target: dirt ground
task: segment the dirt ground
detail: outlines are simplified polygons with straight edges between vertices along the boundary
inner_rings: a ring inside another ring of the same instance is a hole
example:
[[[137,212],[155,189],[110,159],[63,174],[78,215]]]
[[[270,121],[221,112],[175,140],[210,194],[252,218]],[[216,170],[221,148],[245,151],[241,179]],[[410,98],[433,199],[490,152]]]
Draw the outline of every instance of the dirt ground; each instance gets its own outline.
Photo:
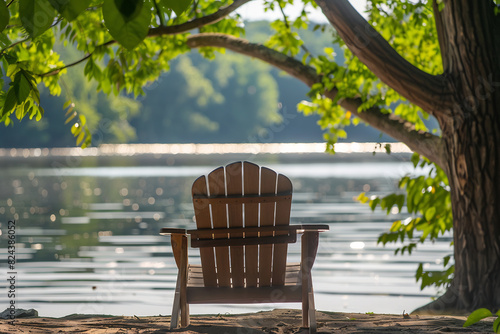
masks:
[[[25,318],[17,319],[14,325],[8,324],[7,320],[0,320],[0,333],[90,333],[94,334],[135,333],[197,333],[220,334],[287,333],[307,333],[307,329],[301,328],[301,310],[280,310],[237,315],[196,315],[191,317],[191,323],[188,327],[170,330],[170,317],[166,316],[144,317],[127,317],[83,315],[73,315],[61,318]],[[467,328],[462,327],[466,318],[458,316],[413,316],[374,314],[336,313],[317,311],[318,333],[468,333],[492,333],[493,318],[489,318]]]

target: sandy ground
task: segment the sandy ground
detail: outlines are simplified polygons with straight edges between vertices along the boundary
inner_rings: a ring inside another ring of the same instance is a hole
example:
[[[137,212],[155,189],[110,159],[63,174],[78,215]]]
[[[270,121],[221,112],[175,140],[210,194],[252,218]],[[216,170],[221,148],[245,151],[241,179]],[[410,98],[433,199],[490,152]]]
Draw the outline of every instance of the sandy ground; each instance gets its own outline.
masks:
[[[212,315],[192,316],[190,326],[170,331],[169,326],[170,317],[166,316],[146,317],[117,317],[78,315],[74,315],[62,318],[25,318],[17,319],[14,325],[8,324],[6,320],[0,320],[0,333],[100,333],[112,334],[117,333],[193,333],[228,334],[235,333],[239,334],[262,333],[308,333],[305,329],[301,327],[301,312],[297,310],[275,310],[255,313],[238,315]],[[405,317],[398,315],[364,314],[323,312],[317,311],[318,333],[467,333],[492,333],[492,326],[493,318],[486,319],[467,328],[462,327],[466,317],[438,316],[415,316]]]

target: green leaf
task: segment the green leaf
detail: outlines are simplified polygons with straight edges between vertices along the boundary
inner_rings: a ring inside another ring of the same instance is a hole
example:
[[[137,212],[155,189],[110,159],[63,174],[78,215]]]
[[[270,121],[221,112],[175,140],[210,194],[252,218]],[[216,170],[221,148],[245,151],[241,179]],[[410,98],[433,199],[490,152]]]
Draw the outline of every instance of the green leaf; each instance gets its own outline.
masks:
[[[425,212],[425,219],[428,221],[432,220],[432,219],[434,216],[436,212],[436,207],[432,207],[428,208]]]
[[[369,205],[372,211],[374,211],[375,210],[377,205],[381,202],[381,199],[378,197],[376,197],[372,200],[370,200]]]
[[[22,103],[26,100],[29,95],[31,91],[32,87],[30,83],[26,77],[23,72],[25,71],[21,70],[16,75],[14,79],[14,82],[13,86],[18,105]]]
[[[65,102],[63,106],[63,109],[65,109],[69,107],[72,103],[72,102],[73,101],[69,100]]]
[[[16,95],[12,86],[8,91],[6,96],[2,111],[1,117],[2,117],[12,110],[17,104],[17,100]]]
[[[495,333],[500,333],[500,316],[494,321],[493,325],[493,329]],[[498,312],[497,313],[497,314],[500,313],[500,311]]]
[[[365,194],[364,192],[359,194],[356,200],[362,203],[365,203],[369,201],[369,199]]]
[[[74,20],[78,15],[88,8],[92,0],[49,0],[50,4],[66,19],[70,21]]]
[[[11,44],[12,44],[8,37],[5,33],[1,33],[3,34],[0,34],[0,46],[1,48],[5,48]]]
[[[485,308],[481,308],[472,312],[467,319],[468,320],[464,323],[463,327],[467,327],[478,322],[483,319],[492,316],[492,312],[489,310]]]
[[[411,157],[411,161],[413,164],[415,168],[418,164],[420,160],[420,156],[416,153],[413,153]]]
[[[110,33],[121,45],[130,50],[134,49],[138,44],[142,42],[147,35],[151,19],[151,5],[150,0],[105,0],[103,4],[102,11],[105,23]]]
[[[47,0],[19,0],[19,13],[22,25],[30,36],[34,38],[43,34],[46,30],[50,28],[54,20],[56,13],[54,9]]]
[[[83,142],[83,140],[85,137],[85,133],[83,130],[78,136],[76,140],[76,144],[79,145]]]
[[[160,0],[159,2],[161,6],[171,9],[175,12],[177,16],[179,16],[188,8],[192,1],[193,0]]]
[[[4,1],[0,1],[0,32],[3,31],[9,22],[9,11]]]
[[[82,127],[86,125],[86,117],[83,115],[79,115],[80,124]]]
[[[76,111],[74,112],[66,119],[65,124],[69,123],[73,118],[77,116],[77,112]]]

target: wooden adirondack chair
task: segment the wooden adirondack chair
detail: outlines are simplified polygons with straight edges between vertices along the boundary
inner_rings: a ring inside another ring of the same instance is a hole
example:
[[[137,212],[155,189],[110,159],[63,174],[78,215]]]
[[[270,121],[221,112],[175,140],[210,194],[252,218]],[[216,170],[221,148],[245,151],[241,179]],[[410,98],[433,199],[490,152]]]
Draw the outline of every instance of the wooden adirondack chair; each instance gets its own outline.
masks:
[[[216,169],[207,175],[199,177],[192,186],[193,200],[197,229],[190,230],[170,228],[162,228],[160,234],[171,236],[174,257],[179,270],[171,320],[171,328],[177,328],[179,313],[181,317],[181,326],[189,326],[189,304],[204,303],[255,303],[302,302],[303,327],[309,327],[311,333],[316,331],[314,300],[311,276],[311,269],[315,259],[318,243],[319,232],[329,230],[328,225],[289,225],[292,194],[292,184],[288,178],[269,169],[247,162],[237,162]],[[302,233],[301,264],[287,264],[287,244],[296,242],[296,233]],[[200,248],[201,265],[188,265],[188,236],[192,247]]]

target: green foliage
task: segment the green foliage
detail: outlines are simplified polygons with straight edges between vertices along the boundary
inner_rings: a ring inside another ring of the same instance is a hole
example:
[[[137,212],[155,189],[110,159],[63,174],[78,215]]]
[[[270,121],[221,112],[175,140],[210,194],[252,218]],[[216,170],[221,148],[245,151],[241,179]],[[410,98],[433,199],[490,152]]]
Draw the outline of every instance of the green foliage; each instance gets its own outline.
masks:
[[[143,41],[147,34],[151,20],[151,4],[149,0],[114,0],[110,1],[104,1],[102,9],[104,21],[110,33],[121,45],[130,50],[134,49],[137,45]]]
[[[27,114],[31,120],[32,119],[40,120],[43,115],[44,111],[40,106],[40,98],[38,90],[36,88],[36,80],[25,68],[26,64],[18,62],[12,57],[5,57],[4,62],[7,68],[7,76],[12,78],[12,80],[9,84],[10,87],[5,96],[2,96],[3,104],[0,116],[0,120],[4,122],[7,126],[10,122],[10,115],[14,113],[17,119],[22,120]]]
[[[90,4],[92,0],[49,0],[50,4],[60,13],[62,17],[69,21],[72,21],[85,10],[87,9]]]
[[[61,76],[66,73],[66,65],[61,61],[58,53],[54,50],[56,36],[63,42],[65,47],[73,45],[88,55],[82,59],[88,59],[84,72],[88,79],[92,79],[98,82],[98,89],[117,95],[124,89],[135,96],[143,94],[142,87],[157,78],[163,69],[168,69],[168,61],[187,49],[184,43],[186,36],[173,36],[169,38],[144,41],[151,25],[157,25],[154,15],[158,15],[163,25],[162,17],[164,13],[171,15],[172,8],[177,15],[176,20],[180,18],[191,2],[186,0],[178,1],[157,0],[153,5],[150,0],[125,1],[119,0],[21,0],[8,2],[0,1],[0,31],[4,30],[0,37],[2,68],[4,75],[10,79],[9,90],[0,92],[0,122],[11,126],[13,117],[21,120],[27,115],[32,119],[41,120],[45,110],[40,106],[40,93],[38,84],[43,82],[51,94],[56,96],[61,94]],[[78,114],[70,130],[77,142],[83,146],[90,145],[91,135],[84,114]],[[114,37],[121,47],[107,47],[113,44]],[[68,118],[75,114],[75,109],[68,113]],[[72,105],[69,98],[66,107]],[[188,20],[188,16],[184,16],[184,20]]]
[[[182,13],[186,11],[191,3],[193,1],[191,0],[157,0],[158,3],[164,8],[172,9],[175,13],[178,16],[182,15]]]
[[[48,0],[19,0],[19,16],[23,27],[32,38],[38,37],[51,27],[56,16],[56,12],[49,2]]]
[[[83,148],[90,146],[92,136],[89,130],[85,127],[87,122],[85,116],[78,113],[75,109],[75,104],[68,101],[63,108],[67,109],[65,115],[66,119],[65,124],[69,123],[74,119],[76,120],[71,127],[71,132],[76,139],[76,144],[81,146]]]
[[[463,327],[467,327],[472,325],[488,317],[489,317],[493,316],[492,312],[489,310],[485,308],[480,308],[471,313],[464,324]],[[496,333],[500,333],[500,311],[497,311],[495,315],[497,316],[497,317],[493,323],[493,332]]]
[[[417,247],[418,243],[431,242],[451,231],[453,224],[449,191],[448,181],[444,171],[424,158],[414,154],[411,159],[415,168],[427,173],[419,176],[412,176],[408,175],[402,178],[399,183],[399,188],[404,189],[405,194],[391,194],[381,198],[376,196],[370,199],[363,193],[357,198],[360,202],[369,204],[374,211],[378,206],[389,214],[395,207],[399,213],[405,202],[408,212],[411,216],[403,221],[395,221],[388,232],[383,234],[379,237],[378,242],[384,245],[388,243],[402,243],[395,251],[395,254],[408,252],[410,255]],[[454,265],[450,263],[451,255],[443,258],[443,271],[424,271],[424,264],[420,263],[416,273],[416,279],[421,282],[421,289],[430,286],[440,287],[449,285],[454,272]]]
[[[0,1],[0,32],[2,32],[5,28],[8,25],[10,16],[9,11],[4,1]]]

